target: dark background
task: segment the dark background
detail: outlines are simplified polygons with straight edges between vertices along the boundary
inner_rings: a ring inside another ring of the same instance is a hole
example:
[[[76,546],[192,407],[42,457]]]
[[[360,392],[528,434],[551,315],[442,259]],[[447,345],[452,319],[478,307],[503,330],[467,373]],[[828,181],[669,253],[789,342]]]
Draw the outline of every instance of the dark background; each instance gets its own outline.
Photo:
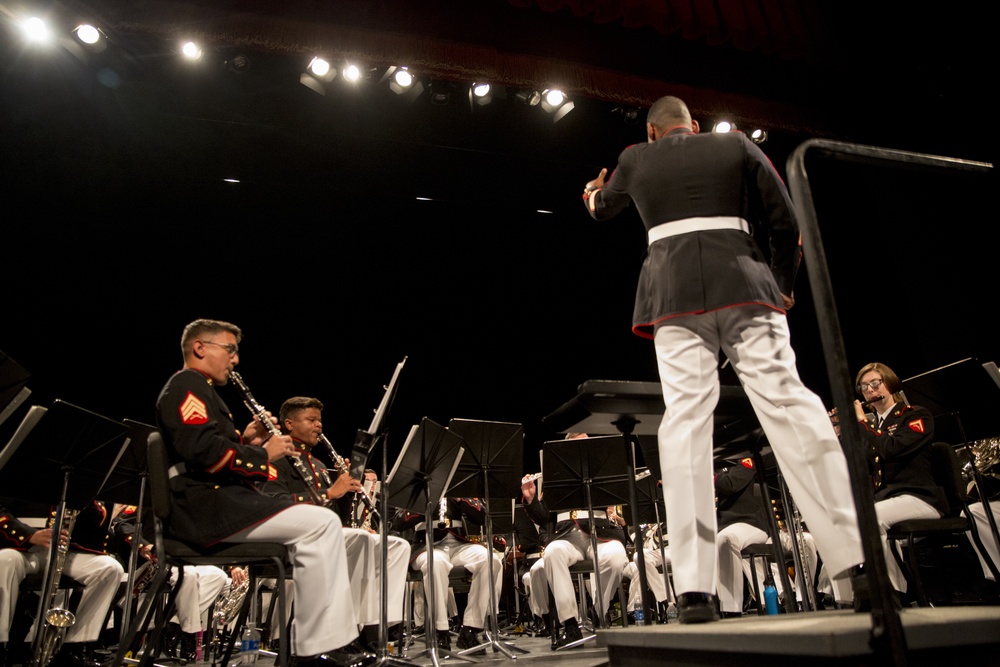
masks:
[[[260,402],[274,412],[291,395],[313,395],[325,402],[325,431],[344,455],[359,428],[367,428],[398,361],[407,360],[388,420],[390,467],[411,425],[426,417],[445,425],[452,417],[524,424],[526,470],[535,470],[541,443],[561,436],[541,421],[591,379],[657,381],[651,343],[630,333],[631,301],[646,238],[634,210],[604,225],[591,221],[578,197],[583,185],[630,144],[645,140],[643,123],[625,123],[622,101],[576,94],[574,111],[556,125],[540,110],[501,100],[471,111],[461,93],[447,106],[404,100],[374,82],[355,90],[333,88],[323,97],[297,83],[304,55],[260,49],[247,72],[181,66],[153,35],[132,35],[127,54],[79,57],[63,49],[43,53],[23,47],[8,24],[0,56],[0,174],[5,201],[0,269],[4,292],[0,348],[31,372],[32,405],[61,399],[112,418],[153,422],[156,393],[181,363],[179,339],[183,325],[200,316],[231,321],[244,328],[240,371]],[[971,356],[995,361],[996,177],[864,165],[819,157],[808,164],[851,372],[873,359],[888,363],[904,378]],[[972,116],[986,108],[977,25],[950,19],[879,32],[880,23],[836,22],[840,58],[823,64],[657,34],[560,12],[494,3],[485,6],[543,24],[556,23],[618,45],[630,37],[684,59],[683,85],[702,92],[693,110],[707,132],[713,119],[704,93],[755,94],[770,102],[836,106],[837,119],[822,127],[798,127],[778,117],[763,149],[784,176],[788,155],[807,138],[823,137],[992,163],[996,140],[975,135]],[[805,268],[790,319],[801,375],[829,406],[832,402]],[[250,418],[231,388],[222,389],[239,425]],[[657,69],[634,53],[634,73]],[[0,429],[5,438],[21,413]]]

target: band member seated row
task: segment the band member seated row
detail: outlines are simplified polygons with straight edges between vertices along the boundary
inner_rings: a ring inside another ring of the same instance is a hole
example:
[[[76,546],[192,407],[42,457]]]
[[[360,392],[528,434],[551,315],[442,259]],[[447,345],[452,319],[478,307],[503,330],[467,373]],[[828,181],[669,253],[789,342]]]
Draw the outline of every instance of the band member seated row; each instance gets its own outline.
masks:
[[[524,507],[530,518],[538,525],[555,524],[547,530],[550,536],[542,560],[546,581],[554,599],[558,621],[565,629],[565,636],[558,639],[554,648],[565,646],[583,639],[571,575],[568,568],[586,558],[596,560],[604,608],[596,612],[605,614],[620,584],[624,567],[628,560],[625,544],[626,536],[621,528],[607,518],[606,510],[594,510],[594,517],[587,517],[588,510],[560,512],[552,516],[536,492],[536,483],[530,474],[522,479],[522,490]],[[598,545],[595,559],[589,530],[591,519],[595,524]],[[540,592],[540,580],[532,579],[532,592],[536,599]],[[586,434],[570,434],[567,439],[586,437]]]
[[[359,665],[371,662],[343,648],[358,637],[356,613],[350,605],[330,604],[351,594],[341,520],[326,508],[265,495],[254,484],[266,481],[275,469],[272,463],[299,454],[290,436],[272,434],[272,428],[255,419],[241,434],[235,427],[231,411],[215,388],[226,384],[239,360],[240,329],[231,323],[201,319],[187,324],[180,339],[184,367],[171,376],[162,390],[156,404],[157,425],[163,437],[168,458],[173,513],[167,529],[172,536],[194,544],[207,546],[225,542],[277,542],[287,546],[292,564],[295,605],[290,646],[299,667]]]
[[[71,534],[62,530],[62,539],[68,542],[68,550],[61,574],[70,577],[85,586],[75,613],[75,622],[64,632],[62,649],[51,660],[52,665],[74,665],[80,667],[93,663],[92,653],[104,627],[108,612],[124,573],[123,567],[107,551],[110,535],[111,512],[108,503],[94,501],[77,513]],[[29,575],[44,574],[55,529],[52,524],[56,511],[51,512],[47,528],[34,529],[0,505],[0,646],[4,646],[12,663],[26,647],[20,643],[22,638],[29,648],[34,634],[29,632],[26,637],[14,637],[18,645],[13,644],[10,634],[21,582]]]
[[[279,421],[282,431],[290,436],[302,460],[311,472],[313,485],[344,523],[344,536],[353,605],[361,628],[361,642],[354,648],[367,652],[377,648],[381,595],[381,538],[376,529],[378,524],[364,526],[365,520],[353,527],[352,504],[365,506],[356,495],[363,492],[361,482],[351,477],[347,469],[328,469],[322,460],[313,455],[312,451],[319,442],[323,429],[322,417],[323,403],[317,399],[309,397],[293,397],[283,403],[279,412]],[[387,623],[390,627],[402,621],[407,568],[410,556],[410,544],[404,539],[389,534],[387,538]],[[279,460],[274,464],[278,474],[261,487],[265,494],[299,503],[313,503],[313,497],[305,481],[287,460]]]
[[[433,560],[434,605],[433,614],[438,647],[444,650],[451,650],[447,608],[450,571],[457,566],[465,567],[471,573],[471,583],[457,647],[463,650],[473,648],[481,644],[479,634],[485,626],[487,615],[496,613],[496,607],[490,612],[491,593],[488,584],[488,573],[491,568],[494,579],[493,600],[499,600],[502,584],[502,560],[485,542],[483,537],[487,514],[480,500],[465,498],[449,498],[442,501],[440,514],[430,518],[430,528],[433,532],[434,547]],[[428,523],[423,514],[404,512],[397,516],[394,532],[403,532],[410,528],[414,529],[412,568],[423,573],[425,591],[429,584],[425,532]],[[488,558],[491,553],[494,562],[490,565]]]
[[[642,543],[647,585],[656,600],[658,609],[668,604],[675,605],[672,587],[668,595],[667,583],[669,579],[669,570],[665,579],[664,570],[670,563],[669,535],[665,535],[665,523],[658,524],[645,524],[640,527],[642,538],[636,541],[633,535],[633,543]],[[639,557],[637,552],[624,568],[623,575],[630,580],[628,606],[631,620],[634,615],[632,611],[641,600],[639,593],[641,589],[638,566]],[[660,544],[662,539],[663,545],[662,554]]]

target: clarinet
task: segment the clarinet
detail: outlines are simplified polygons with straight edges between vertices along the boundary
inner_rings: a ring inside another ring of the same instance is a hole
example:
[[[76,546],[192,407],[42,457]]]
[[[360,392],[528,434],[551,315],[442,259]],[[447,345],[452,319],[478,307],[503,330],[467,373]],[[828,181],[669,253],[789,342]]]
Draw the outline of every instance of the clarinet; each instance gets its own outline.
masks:
[[[341,473],[350,476],[350,467],[347,461],[337,453],[328,439],[324,434],[319,434],[318,439],[327,449],[330,454],[335,466]],[[379,514],[376,509],[374,502],[367,492],[362,486],[362,491],[354,494],[350,513],[352,523],[355,522],[355,504],[358,496],[360,496],[370,516],[374,518],[378,518]]]
[[[271,421],[263,406],[255,400],[239,373],[233,370],[230,373],[230,377],[241,393],[244,403],[253,415],[268,431],[273,437],[282,435],[279,428]],[[290,461],[306,485],[315,504],[324,507],[328,506],[328,500],[318,489],[313,475],[309,467],[300,457],[288,456]]]

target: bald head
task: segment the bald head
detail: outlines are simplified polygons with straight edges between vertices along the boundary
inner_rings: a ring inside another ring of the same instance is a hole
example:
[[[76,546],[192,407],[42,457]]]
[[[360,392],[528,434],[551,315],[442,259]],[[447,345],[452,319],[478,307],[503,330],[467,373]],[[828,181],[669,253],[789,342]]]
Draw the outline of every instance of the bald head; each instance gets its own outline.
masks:
[[[647,115],[647,128],[650,141],[660,138],[668,131],[677,127],[685,127],[697,133],[698,129],[697,122],[692,120],[689,109],[684,101],[674,96],[664,96],[657,100],[650,108]]]

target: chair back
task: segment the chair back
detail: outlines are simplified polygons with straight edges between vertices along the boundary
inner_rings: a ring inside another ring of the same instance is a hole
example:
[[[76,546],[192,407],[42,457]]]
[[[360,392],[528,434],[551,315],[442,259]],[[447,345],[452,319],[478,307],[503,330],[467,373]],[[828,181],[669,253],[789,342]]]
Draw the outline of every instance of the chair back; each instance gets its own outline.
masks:
[[[171,495],[169,486],[168,463],[165,444],[159,431],[154,431],[148,436],[147,445],[147,462],[150,493],[154,515],[165,526],[169,525],[171,513]]]
[[[967,495],[958,458],[954,449],[949,443],[937,441],[931,444],[931,457],[933,474],[937,483],[944,491],[948,506],[948,517],[958,517],[966,507]]]

